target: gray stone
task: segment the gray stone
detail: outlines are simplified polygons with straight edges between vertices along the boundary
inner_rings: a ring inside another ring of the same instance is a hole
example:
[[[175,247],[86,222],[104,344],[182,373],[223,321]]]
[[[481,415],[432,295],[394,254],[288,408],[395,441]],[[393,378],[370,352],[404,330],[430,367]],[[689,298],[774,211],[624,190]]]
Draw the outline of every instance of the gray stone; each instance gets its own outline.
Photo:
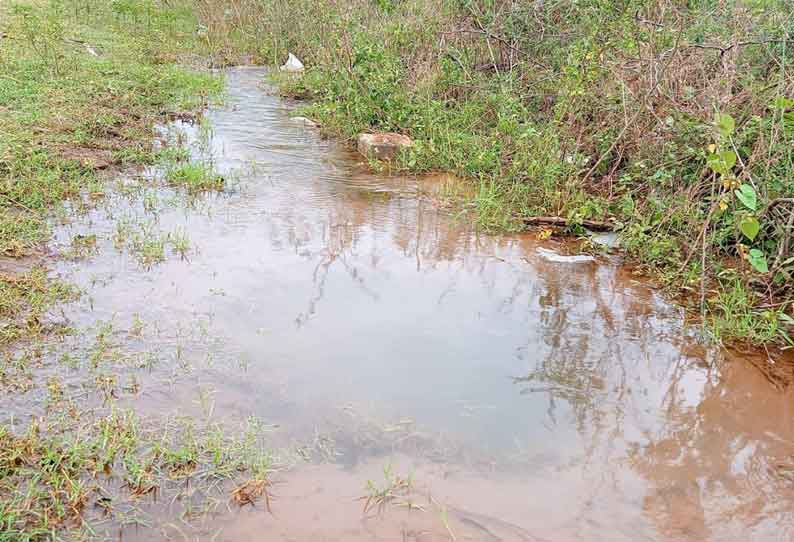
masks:
[[[359,135],[357,149],[363,156],[380,160],[392,160],[400,150],[411,146],[413,143],[410,138],[404,135],[395,133],[377,133],[375,134],[363,134]]]

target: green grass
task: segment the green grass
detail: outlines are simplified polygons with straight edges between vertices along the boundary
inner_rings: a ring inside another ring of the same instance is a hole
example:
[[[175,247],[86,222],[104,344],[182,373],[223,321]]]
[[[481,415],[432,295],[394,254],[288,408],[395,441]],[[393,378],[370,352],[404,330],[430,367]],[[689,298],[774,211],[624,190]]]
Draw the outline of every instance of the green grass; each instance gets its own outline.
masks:
[[[103,196],[105,175],[100,169],[135,166],[184,157],[184,150],[154,149],[153,125],[166,121],[171,114],[196,111],[221,90],[221,79],[204,71],[185,67],[198,54],[205,55],[205,46],[196,35],[198,24],[192,12],[183,5],[173,4],[169,7],[149,2],[131,3],[111,3],[92,0],[68,0],[4,4],[0,30],[6,35],[0,48],[0,248],[2,254],[16,258],[40,254],[50,235],[49,217],[65,200],[87,205]],[[47,306],[41,299],[54,300],[37,289],[18,287],[21,277],[8,275],[1,279],[0,302],[13,324],[2,331],[4,343],[24,335],[30,321],[39,320]],[[160,260],[164,243],[142,237],[137,250],[147,264]],[[185,181],[192,190],[210,181],[189,176]],[[39,284],[44,274],[35,275]]]
[[[189,162],[176,165],[168,169],[166,173],[166,179],[171,185],[184,188],[191,194],[195,194],[207,191],[219,191],[224,189],[225,185],[225,180],[223,176],[215,172],[211,165],[203,162]]]
[[[118,397],[138,394],[137,370],[152,370],[158,359],[151,353],[128,354],[116,342],[117,329],[109,322],[79,336],[89,348],[65,352],[54,362],[49,349],[49,314],[57,303],[76,298],[78,291],[49,275],[45,253],[53,216],[65,216],[96,204],[105,196],[108,181],[121,169],[153,164],[167,171],[167,182],[191,194],[224,188],[226,182],[205,163],[191,163],[188,150],[180,146],[156,147],[154,127],[178,116],[195,114],[222,91],[222,78],[205,70],[206,60],[216,53],[202,36],[190,2],[107,2],[103,0],[30,0],[0,4],[0,96],[0,253],[20,261],[0,274],[0,345],[6,348],[0,361],[0,389],[5,393],[36,393],[43,413],[25,427],[0,424],[0,542],[92,538],[90,522],[106,513],[120,523],[147,523],[135,513],[135,499],[151,496],[175,499],[184,497],[188,507],[199,494],[182,495],[185,487],[196,487],[208,501],[227,496],[252,502],[266,493],[273,462],[256,423],[237,431],[206,420],[160,418],[148,420],[116,407]],[[122,219],[118,220],[113,240],[118,248],[127,250],[146,268],[164,260],[169,253],[186,259],[192,247],[186,231],[160,232],[155,221],[139,222]],[[62,256],[75,259],[91,257],[98,248],[96,234],[76,235]],[[145,211],[157,214],[159,201],[144,186],[138,187]],[[130,333],[142,334],[142,324],[136,320]],[[79,393],[73,389],[75,375],[80,375]],[[10,414],[25,416],[27,406]]]
[[[27,272],[10,276],[0,276],[0,318],[3,322],[0,326],[0,345],[11,343],[20,338],[39,335],[47,329],[48,324],[44,318],[44,314],[56,303],[74,299],[77,295],[77,291],[69,285],[57,280],[50,279],[44,267],[35,267]]]
[[[186,489],[185,483],[205,485],[207,498],[224,493],[224,482],[235,483],[242,488],[267,483],[273,468],[273,459],[263,446],[260,427],[252,422],[240,431],[231,431],[217,424],[205,423],[198,426],[193,421],[176,419],[142,420],[131,411],[114,409],[89,423],[67,419],[50,419],[51,425],[46,427],[35,424],[22,434],[14,434],[6,427],[0,425],[0,541],[39,541],[90,534],[90,524],[84,523],[87,510],[98,506],[112,515],[116,508],[137,498],[159,494],[174,499]],[[114,484],[124,487],[126,492],[118,495],[107,492]],[[248,496],[254,499],[262,494],[252,495],[249,491]]]

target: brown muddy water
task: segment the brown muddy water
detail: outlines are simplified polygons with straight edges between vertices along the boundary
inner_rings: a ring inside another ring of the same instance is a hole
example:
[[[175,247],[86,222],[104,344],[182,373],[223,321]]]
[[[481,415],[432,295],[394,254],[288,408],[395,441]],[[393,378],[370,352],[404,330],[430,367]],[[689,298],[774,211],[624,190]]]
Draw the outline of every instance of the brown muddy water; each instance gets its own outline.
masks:
[[[59,264],[58,273],[87,290],[81,301],[65,307],[63,316],[78,329],[112,326],[115,341],[165,360],[135,376],[142,386],[121,400],[143,413],[206,416],[237,422],[253,416],[271,425],[273,447],[298,451],[301,458],[277,476],[271,515],[261,505],[212,513],[188,534],[165,518],[151,528],[125,529],[123,539],[303,540],[664,541],[794,541],[794,405],[791,394],[777,392],[743,359],[700,346],[680,311],[622,269],[616,259],[565,259],[563,246],[538,242],[529,236],[485,236],[432,202],[457,188],[451,179],[378,176],[367,172],[356,157],[291,118],[291,106],[264,90],[261,69],[243,68],[227,71],[227,102],[208,111],[202,126],[173,125],[169,133],[183,132],[197,157],[209,157],[230,182],[226,192],[194,198],[190,203],[168,187],[120,190],[87,214],[58,229],[55,245],[65,250],[76,235],[96,232],[99,251],[89,259]],[[145,268],[132,251],[113,248],[125,231],[168,232],[189,238],[190,249],[183,260],[166,243],[167,261]],[[366,482],[384,480],[384,467],[414,480],[413,488],[383,509],[362,514]],[[35,393],[16,403],[20,421],[37,410]]]

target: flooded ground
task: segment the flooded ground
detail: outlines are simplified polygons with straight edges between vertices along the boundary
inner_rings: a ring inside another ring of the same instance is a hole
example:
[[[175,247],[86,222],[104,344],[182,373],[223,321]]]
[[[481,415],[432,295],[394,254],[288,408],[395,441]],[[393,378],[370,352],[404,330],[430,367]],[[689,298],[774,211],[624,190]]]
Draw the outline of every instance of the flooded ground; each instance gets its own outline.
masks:
[[[197,156],[210,156],[230,187],[223,193],[199,196],[187,204],[170,188],[118,190],[94,210],[58,230],[55,245],[65,252],[80,235],[97,234],[97,254],[61,264],[57,272],[87,290],[81,301],[64,308],[63,318],[78,329],[105,329],[114,343],[157,360],[145,371],[129,369],[136,393],[122,394],[121,401],[144,413],[207,416],[235,423],[254,417],[270,425],[273,447],[295,451],[300,458],[277,476],[271,515],[263,505],[217,510],[187,534],[170,520],[124,531],[124,539],[307,540],[781,541],[794,539],[794,405],[791,394],[775,391],[746,360],[701,347],[683,323],[683,314],[608,258],[566,260],[564,247],[525,236],[486,236],[432,203],[457,188],[452,179],[373,176],[355,157],[290,117],[290,106],[264,90],[262,69],[229,70],[227,103],[209,111],[202,126],[179,124]],[[125,238],[161,239],[169,256],[163,263],[142,263]],[[410,477],[410,487],[397,491],[382,510],[364,510],[368,493]],[[15,420],[36,414],[41,397],[34,391],[17,397]],[[67,340],[69,349],[90,348]]]

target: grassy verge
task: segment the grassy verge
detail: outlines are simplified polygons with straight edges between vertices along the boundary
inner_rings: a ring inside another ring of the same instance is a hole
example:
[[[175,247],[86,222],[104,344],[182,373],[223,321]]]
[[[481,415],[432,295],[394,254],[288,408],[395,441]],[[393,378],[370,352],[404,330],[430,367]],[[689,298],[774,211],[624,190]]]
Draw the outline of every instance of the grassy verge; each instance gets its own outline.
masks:
[[[253,423],[233,437],[228,436],[228,430],[215,423],[198,423],[189,419],[144,420],[130,410],[113,409],[106,414],[86,421],[72,411],[65,416],[49,416],[46,427],[35,423],[22,435],[12,433],[6,427],[0,427],[0,540],[28,541],[66,539],[67,535],[79,540],[98,536],[91,522],[100,523],[108,517],[114,517],[119,525],[147,525],[147,515],[136,510],[135,501],[147,496],[187,501],[186,510],[192,506],[203,510],[215,500],[223,504],[225,489],[242,505],[267,495],[272,459],[264,450],[260,438],[262,431]],[[243,482],[240,473],[248,473]],[[186,484],[195,486],[187,492]]]
[[[52,301],[64,298],[65,290],[42,279],[42,248],[49,236],[47,217],[58,210],[61,202],[70,201],[72,211],[103,197],[106,170],[156,161],[152,127],[174,115],[200,109],[209,95],[221,91],[219,78],[175,64],[178,59],[187,61],[204,46],[196,36],[197,24],[188,8],[165,8],[153,3],[112,3],[84,0],[3,4],[0,56],[0,250],[6,258],[0,281],[0,312],[6,323],[0,331],[0,341],[6,344],[31,333]],[[10,259],[22,260],[22,265],[9,264]]]
[[[123,168],[157,163],[169,171],[167,181],[190,194],[223,187],[224,180],[202,164],[190,163],[183,149],[155,147],[155,125],[194,114],[223,89],[221,79],[202,68],[211,52],[189,2],[109,2],[98,0],[17,1],[0,3],[0,348],[0,394],[11,407],[0,420],[0,541],[90,539],[99,536],[93,526],[104,525],[107,532],[119,532],[127,525],[147,525],[146,505],[157,499],[183,502],[183,520],[190,520],[191,505],[202,509],[230,498],[244,504],[266,495],[271,458],[260,438],[263,432],[256,424],[230,430],[207,419],[146,418],[118,404],[119,398],[133,399],[140,387],[135,370],[151,370],[152,359],[135,360],[120,353],[110,342],[109,331],[98,331],[93,351],[81,352],[80,342],[91,342],[87,332],[63,329],[63,337],[73,333],[76,346],[55,357],[51,350],[48,314],[56,303],[78,296],[74,288],[47,273],[52,255],[45,252],[52,221],[89,208],[104,198],[108,182]],[[139,232],[121,221],[116,242],[134,253],[145,267],[165,258],[166,249],[185,258],[191,247],[186,232],[157,233],[142,226]],[[96,251],[96,235],[77,235],[65,257],[80,258]],[[130,379],[129,386],[119,383],[125,373]]]
[[[695,1],[604,2],[600,0],[543,2],[452,0],[237,1],[234,13],[219,10],[215,1],[196,2],[214,40],[231,34],[230,48],[244,44],[258,57],[277,64],[293,51],[307,63],[306,75],[281,81],[285,92],[312,100],[305,112],[329,131],[349,140],[366,131],[397,131],[411,136],[416,144],[393,166],[408,171],[448,170],[478,183],[477,218],[485,228],[513,231],[527,229],[537,217],[553,216],[566,220],[566,233],[582,234],[584,220],[598,221],[619,233],[625,252],[644,270],[661,279],[694,312],[702,316],[717,339],[785,347],[793,344],[794,262],[794,80],[790,74],[794,27],[786,2],[777,0]]]

